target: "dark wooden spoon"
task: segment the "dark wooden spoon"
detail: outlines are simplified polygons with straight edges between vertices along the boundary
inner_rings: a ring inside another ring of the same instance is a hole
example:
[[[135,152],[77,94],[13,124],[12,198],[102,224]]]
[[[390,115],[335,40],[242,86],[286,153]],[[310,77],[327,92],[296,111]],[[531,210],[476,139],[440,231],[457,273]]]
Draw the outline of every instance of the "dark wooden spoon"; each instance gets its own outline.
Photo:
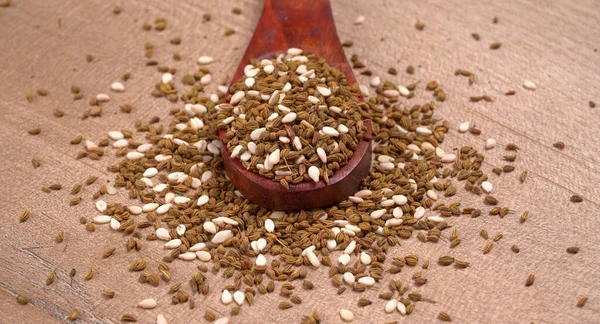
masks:
[[[244,74],[244,68],[252,58],[263,58],[286,52],[288,48],[298,48],[324,58],[332,65],[344,73],[349,84],[355,84],[356,80],[341,45],[335,26],[329,0],[265,0],[264,8],[249,45],[231,82],[237,82]],[[364,177],[368,174],[371,163],[371,120],[365,120],[366,132],[353,155],[346,165],[337,171],[329,179],[328,185],[322,180],[317,183],[311,181],[289,186],[289,191],[277,182],[268,179],[245,169],[238,159],[232,159],[224,141],[225,130],[221,129],[219,134],[222,144],[222,158],[227,175],[235,186],[246,198],[263,207],[274,210],[295,210],[316,208],[336,203],[355,193]]]

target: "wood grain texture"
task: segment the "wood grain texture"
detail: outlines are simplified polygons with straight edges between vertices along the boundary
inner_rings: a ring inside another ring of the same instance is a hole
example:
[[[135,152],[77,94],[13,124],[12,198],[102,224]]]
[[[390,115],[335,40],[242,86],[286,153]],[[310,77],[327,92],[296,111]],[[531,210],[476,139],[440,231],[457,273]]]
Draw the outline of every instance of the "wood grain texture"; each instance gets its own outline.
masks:
[[[240,80],[244,75],[244,69],[251,59],[274,57],[290,48],[299,48],[326,59],[329,64],[344,73],[348,85],[356,84],[356,79],[338,37],[329,0],[305,1],[290,1],[266,0],[249,44],[232,80]],[[322,179],[318,182],[305,182],[298,184],[290,184],[287,190],[278,183],[245,169],[238,159],[231,159],[225,139],[226,128],[219,129],[219,135],[222,143],[223,163],[229,177],[236,188],[246,197],[259,206],[274,210],[289,210],[312,209],[334,204],[341,201],[356,192],[362,181],[369,173],[371,158],[371,126],[370,121],[364,123],[368,129],[350,160],[330,178],[328,185]]]
[[[472,262],[469,269],[457,270],[433,266],[425,273],[429,281],[420,291],[437,303],[420,303],[409,320],[414,323],[435,323],[439,311],[447,311],[456,323],[594,323],[600,320],[600,254],[598,227],[600,168],[600,110],[589,108],[588,101],[600,102],[600,3],[594,0],[514,1],[333,1],[333,13],[341,40],[355,41],[346,54],[359,54],[372,72],[403,84],[437,79],[449,96],[437,111],[454,125],[442,147],[448,151],[466,144],[481,149],[487,136],[497,138],[500,148],[486,152],[486,170],[503,165],[501,146],[513,141],[521,147],[515,173],[498,177],[491,175],[497,198],[516,212],[502,219],[488,216],[452,219],[461,234],[462,244],[452,251],[447,244],[424,244],[414,240],[406,241],[391,254],[414,253],[433,262],[440,256],[449,254]],[[205,54],[219,58],[210,68],[219,77],[232,73],[242,57],[263,6],[259,1],[64,1],[13,1],[12,7],[0,9],[3,28],[0,37],[0,150],[2,154],[0,198],[3,222],[0,233],[0,307],[3,311],[2,323],[48,323],[64,321],[70,309],[78,308],[85,323],[117,323],[121,312],[135,313],[143,324],[152,322],[159,311],[174,323],[202,323],[201,314],[209,306],[220,315],[229,314],[216,293],[196,298],[196,310],[171,305],[164,283],[159,289],[137,283],[137,275],[126,271],[127,264],[139,254],[156,261],[165,254],[161,246],[150,244],[141,252],[125,252],[124,237],[103,227],[90,234],[77,222],[80,216],[95,216],[90,197],[97,187],[84,187],[82,204],[68,208],[69,190],[45,194],[38,188],[58,181],[68,188],[94,173],[102,182],[113,178],[105,171],[106,161],[74,160],[77,148],[67,143],[76,135],[97,140],[113,129],[130,129],[137,118],[145,121],[156,115],[166,120],[171,103],[150,98],[149,92],[160,76],[156,69],[144,66],[144,41],[156,43],[155,58],[182,71],[195,70],[195,58]],[[309,294],[300,292],[304,303],[284,312],[275,308],[282,299],[278,294],[262,296],[229,323],[298,322],[302,315],[318,309],[326,323],[339,323],[338,308],[351,308],[358,323],[380,323],[402,319],[396,314],[384,314],[375,288],[361,296],[376,302],[367,308],[355,307],[360,295],[347,292],[337,297],[324,268],[308,274],[316,289]],[[82,121],[79,117],[87,101],[73,102],[69,90],[74,83],[82,88],[86,98],[100,92],[109,93],[108,86],[129,70],[133,76],[123,94],[113,94],[102,117]],[[484,228],[492,235],[500,232],[505,235],[488,255],[480,253],[484,243],[477,233]],[[141,24],[162,16],[169,21],[166,32],[142,32]],[[483,130],[482,136],[459,135],[455,126],[466,119]],[[174,281],[185,281],[194,270],[188,263],[173,262]],[[159,308],[144,312],[133,307],[137,299],[157,297]],[[452,75],[457,68],[468,69],[477,75],[477,83],[469,87],[465,78]],[[25,99],[26,92],[45,87],[50,93],[28,105]],[[497,99],[494,103],[470,103],[468,97],[486,93]],[[386,75],[389,66],[402,71],[409,63],[416,67],[415,74]],[[134,104],[133,115],[118,114],[118,105],[127,102]],[[102,250],[113,245],[119,249],[109,260],[101,259]],[[18,223],[18,215],[25,207],[33,212],[27,223]],[[465,205],[476,202],[476,198],[459,190],[458,197]],[[524,90],[521,85],[527,78],[539,86],[536,92]],[[117,291],[114,300],[103,300],[101,290],[109,288]],[[16,294],[28,295],[32,304],[24,306],[16,304]],[[219,276],[207,276],[214,290],[226,281]],[[46,275],[56,269],[57,279],[52,286],[45,286]],[[82,276],[89,267],[96,269],[95,279],[85,282]],[[59,229],[66,232],[65,244],[55,244],[54,238]],[[517,217],[527,208],[531,216],[525,224],[518,224]],[[523,285],[528,273],[536,274],[535,284],[527,288]],[[407,282],[414,271],[406,270],[393,277]],[[577,255],[569,255],[564,250],[573,244],[582,247]],[[574,306],[581,295],[590,297],[582,310]],[[586,199],[575,205],[567,200],[575,192]],[[66,111],[62,120],[51,116],[55,107]],[[30,159],[35,156],[43,162],[39,169],[32,169]],[[352,24],[359,13],[368,18],[362,26]],[[551,147],[558,139],[567,143],[562,152]],[[530,172],[524,185],[517,178],[522,169]],[[42,135],[28,136],[27,129],[42,127]],[[110,13],[117,2],[124,10],[118,17]],[[426,23],[425,31],[414,30],[417,18]],[[178,48],[167,41],[181,35],[183,42]],[[179,51],[185,60],[173,63],[171,54]],[[72,267],[79,271],[72,284],[67,275]],[[498,51],[488,50],[492,41],[504,43]],[[235,5],[244,10],[240,17],[229,12]],[[202,24],[201,15],[210,12],[214,19]],[[234,28],[235,35],[224,38],[225,28]],[[86,53],[96,56],[94,63],[85,63]],[[469,36],[475,31],[483,37],[478,43]],[[512,244],[520,246],[519,255],[509,251]],[[510,98],[501,94],[511,89],[518,93]],[[410,103],[430,98],[427,92]],[[490,22],[495,15],[501,20],[497,25]]]

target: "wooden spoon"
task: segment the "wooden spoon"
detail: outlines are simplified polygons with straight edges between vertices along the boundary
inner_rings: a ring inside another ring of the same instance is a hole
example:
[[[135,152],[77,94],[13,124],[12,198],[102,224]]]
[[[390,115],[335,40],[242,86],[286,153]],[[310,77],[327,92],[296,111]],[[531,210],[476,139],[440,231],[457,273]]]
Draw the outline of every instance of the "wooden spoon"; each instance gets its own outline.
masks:
[[[349,84],[355,84],[356,80],[337,35],[329,0],[265,0],[263,11],[247,49],[232,81],[237,82],[244,74],[244,68],[252,58],[274,57],[277,53],[286,53],[288,48],[298,48],[326,59],[328,63],[344,73]],[[227,175],[235,186],[246,198],[263,207],[273,210],[295,210],[316,208],[336,203],[355,193],[359,187],[362,180],[369,172],[371,163],[371,120],[365,120],[366,132],[353,155],[346,165],[337,171],[329,179],[328,185],[322,180],[316,183],[311,181],[289,186],[289,191],[278,183],[245,169],[238,159],[232,159],[224,141],[225,128],[218,132],[222,143],[222,158]]]

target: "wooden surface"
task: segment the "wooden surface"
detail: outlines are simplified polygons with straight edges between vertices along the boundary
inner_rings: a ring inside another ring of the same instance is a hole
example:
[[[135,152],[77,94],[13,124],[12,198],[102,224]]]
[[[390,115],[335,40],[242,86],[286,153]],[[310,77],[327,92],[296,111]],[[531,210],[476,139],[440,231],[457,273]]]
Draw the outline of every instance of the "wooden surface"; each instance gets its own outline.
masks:
[[[361,309],[355,305],[360,295],[348,292],[338,297],[323,268],[308,275],[317,287],[310,295],[302,291],[303,304],[286,311],[277,310],[278,294],[257,297],[253,307],[245,307],[230,323],[300,322],[301,315],[318,309],[326,323],[339,323],[338,309],[353,309],[357,323],[381,323],[394,320],[413,323],[433,323],[439,311],[447,311],[456,323],[599,323],[600,315],[600,256],[598,215],[600,200],[600,110],[588,107],[590,99],[600,104],[600,2],[595,0],[515,1],[333,1],[333,12],[341,39],[355,41],[346,54],[358,53],[371,71],[402,84],[437,79],[449,96],[437,112],[454,125],[443,147],[447,150],[467,144],[481,149],[486,137],[496,137],[500,147],[512,141],[522,147],[516,164],[517,171],[503,177],[492,176],[497,198],[516,212],[502,219],[490,216],[452,219],[463,239],[461,245],[451,251],[446,244],[422,244],[413,238],[394,251],[399,254],[415,253],[434,262],[440,255],[451,254],[471,262],[471,267],[462,271],[434,266],[426,272],[429,282],[419,290],[437,303],[420,303],[409,319],[383,312],[383,303],[376,298],[380,287],[362,294],[376,303]],[[63,321],[71,308],[79,309],[84,323],[117,322],[121,312],[135,313],[143,324],[152,322],[159,311],[173,323],[203,323],[201,316],[208,305],[221,314],[227,314],[216,293],[197,298],[195,311],[185,306],[171,306],[165,285],[155,288],[137,283],[137,276],[125,268],[138,252],[155,261],[165,254],[159,244],[147,243],[143,251],[125,253],[123,236],[103,228],[89,234],[78,222],[79,217],[96,215],[90,197],[95,188],[84,187],[82,204],[68,208],[69,190],[45,194],[39,188],[59,181],[68,188],[93,174],[105,181],[113,178],[105,171],[106,161],[74,160],[78,148],[67,143],[77,134],[92,139],[104,138],[109,129],[131,129],[136,118],[146,120],[155,115],[165,118],[173,104],[151,98],[149,92],[160,76],[156,69],[143,66],[144,41],[155,42],[155,58],[182,71],[192,71],[199,55],[212,55],[218,59],[210,68],[218,77],[231,74],[242,56],[263,5],[257,1],[75,1],[14,1],[10,8],[0,8],[0,63],[0,148],[2,155],[0,198],[3,222],[0,232],[0,304],[2,323],[50,323]],[[102,118],[79,119],[90,95],[106,92],[114,98],[106,106]],[[493,235],[500,232],[505,236],[488,255],[481,254],[484,242],[477,233],[484,228]],[[161,33],[141,31],[141,24],[160,16],[167,18],[167,30]],[[109,85],[129,70],[133,76],[123,94],[110,94]],[[456,125],[465,119],[482,129],[482,136],[458,135]],[[186,280],[194,269],[186,262],[173,262],[174,280]],[[161,305],[156,310],[142,311],[133,306],[140,298],[156,297]],[[486,169],[502,165],[503,149],[486,152]],[[477,75],[477,83],[469,88],[466,78],[452,75],[456,68],[468,69]],[[416,67],[415,75],[390,76],[385,73],[390,66],[402,72],[409,63]],[[45,87],[50,94],[27,104],[26,92]],[[73,83],[82,88],[87,100],[73,103],[69,90]],[[493,103],[469,103],[469,96],[488,94],[497,100]],[[132,102],[135,110],[130,116],[118,113],[118,104]],[[108,246],[120,246],[116,254],[107,261],[99,256]],[[33,213],[27,223],[18,223],[19,212],[27,208]],[[113,300],[103,300],[101,290],[111,288],[118,293]],[[522,89],[523,80],[533,80],[539,88],[534,92]],[[32,303],[26,306],[16,304],[16,293],[28,296]],[[97,270],[95,278],[86,282],[82,277],[89,266]],[[47,288],[44,283],[47,275],[56,269],[57,281]],[[53,240],[60,229],[66,232],[66,242],[58,245]],[[536,274],[535,285],[525,288],[524,283],[528,273]],[[564,250],[573,244],[582,247],[578,255],[569,255]],[[581,204],[569,203],[569,197],[577,192],[585,199]],[[522,169],[530,172],[526,184],[520,184],[517,178]],[[527,208],[531,219],[519,225],[517,217]],[[366,22],[358,27],[352,23],[358,14],[366,15]],[[222,278],[209,276],[210,287],[222,286]],[[574,306],[580,296],[590,297],[583,309]],[[43,134],[31,137],[26,130],[41,126]],[[551,147],[559,139],[567,143],[563,152]],[[421,33],[413,27],[417,18],[427,24]],[[200,15],[210,12],[214,20],[203,25]],[[181,35],[184,44],[177,47],[167,41]],[[110,12],[117,2],[124,10],[118,17]],[[62,119],[51,116],[56,107],[67,113]],[[43,166],[33,170],[31,157],[39,157]],[[395,278],[407,281],[413,272],[405,270]],[[185,60],[173,63],[170,58],[177,50]],[[504,43],[498,51],[488,50],[492,41]],[[78,274],[71,284],[67,272],[76,267]],[[229,13],[235,5],[243,9],[241,17]],[[96,61],[86,64],[85,54],[94,54]],[[518,93],[510,98],[501,95],[512,88]],[[226,39],[223,35],[227,27],[237,32]],[[469,36],[475,31],[483,37],[478,43]],[[466,204],[473,201],[472,195],[460,193]],[[522,249],[518,255],[509,250],[513,243]],[[490,21],[496,15],[501,21],[495,25]]]

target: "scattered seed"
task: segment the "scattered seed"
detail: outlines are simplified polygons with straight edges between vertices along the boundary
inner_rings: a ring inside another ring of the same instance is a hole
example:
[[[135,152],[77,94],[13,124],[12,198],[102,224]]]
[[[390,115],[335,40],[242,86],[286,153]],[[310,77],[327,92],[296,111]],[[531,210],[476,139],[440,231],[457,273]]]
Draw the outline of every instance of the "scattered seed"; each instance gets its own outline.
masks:
[[[531,81],[526,80],[523,84],[523,87],[528,90],[536,90],[537,88],[536,84]]]
[[[438,317],[441,321],[448,322],[452,322],[451,317],[445,312],[441,311],[438,316]]]
[[[579,251],[579,247],[573,246],[567,248],[567,252],[571,254],[577,254]]]
[[[490,49],[495,50],[500,48],[502,44],[503,43],[498,42],[494,42],[490,44]]]
[[[422,22],[418,20],[417,21],[415,24],[415,28],[420,31],[424,30],[425,26],[426,25]]]
[[[28,220],[30,215],[30,211],[28,210],[24,210],[21,214],[19,218],[19,221],[22,223]]]
[[[583,200],[583,199],[581,196],[577,195],[573,195],[572,197],[571,195],[570,201],[576,203],[582,202]]]
[[[529,286],[533,285],[535,278],[535,277],[533,274],[529,274],[526,281],[525,286]]]
[[[20,295],[18,295],[17,298],[17,302],[22,305],[25,305],[29,303],[29,299],[27,297]]]
[[[520,251],[521,250],[517,247],[519,246],[513,245],[512,244],[511,249],[514,253],[519,253]]]
[[[589,297],[580,297],[577,302],[576,306],[580,308],[584,307],[587,302],[588,298]]]
[[[77,320],[79,315],[78,311],[76,309],[72,309],[69,313],[67,317],[68,320],[73,321]]]

